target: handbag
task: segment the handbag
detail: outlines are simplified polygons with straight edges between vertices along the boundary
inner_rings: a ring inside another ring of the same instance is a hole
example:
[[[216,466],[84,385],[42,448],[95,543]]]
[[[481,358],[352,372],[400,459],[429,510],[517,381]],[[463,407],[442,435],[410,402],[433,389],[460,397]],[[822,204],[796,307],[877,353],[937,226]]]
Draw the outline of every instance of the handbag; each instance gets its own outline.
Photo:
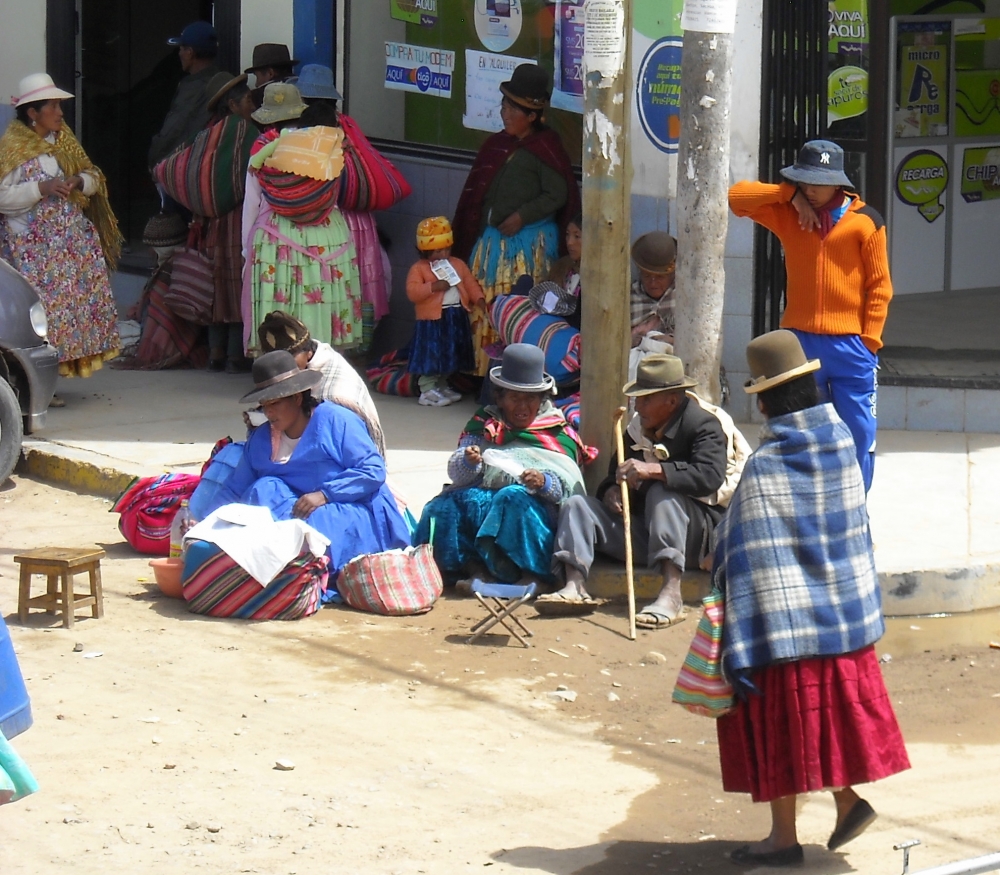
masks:
[[[735,704],[732,687],[723,675],[721,663],[722,637],[725,607],[725,596],[720,590],[714,589],[703,600],[704,611],[674,687],[672,700],[693,713],[714,718],[721,717],[733,710]]]
[[[163,297],[171,312],[181,318],[196,325],[211,325],[215,293],[214,262],[199,250],[200,228],[192,227],[186,247],[172,255],[169,286]]]
[[[432,544],[423,544],[415,547],[360,556],[352,560],[343,567],[336,583],[337,589],[347,604],[355,609],[395,616],[418,614],[428,612],[443,592],[443,580],[439,569],[433,558]]]
[[[388,209],[412,194],[412,188],[397,168],[370,143],[358,125],[348,116],[342,114],[339,119],[345,133],[344,150],[344,167],[337,205],[346,210],[365,212]]]

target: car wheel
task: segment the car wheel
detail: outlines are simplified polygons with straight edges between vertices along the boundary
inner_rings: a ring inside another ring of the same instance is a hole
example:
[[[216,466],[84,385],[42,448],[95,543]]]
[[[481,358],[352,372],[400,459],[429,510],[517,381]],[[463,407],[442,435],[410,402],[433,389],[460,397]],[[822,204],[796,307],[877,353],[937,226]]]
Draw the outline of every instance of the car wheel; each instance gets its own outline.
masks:
[[[0,485],[6,482],[17,462],[21,451],[23,432],[22,414],[16,395],[7,381],[0,377]]]

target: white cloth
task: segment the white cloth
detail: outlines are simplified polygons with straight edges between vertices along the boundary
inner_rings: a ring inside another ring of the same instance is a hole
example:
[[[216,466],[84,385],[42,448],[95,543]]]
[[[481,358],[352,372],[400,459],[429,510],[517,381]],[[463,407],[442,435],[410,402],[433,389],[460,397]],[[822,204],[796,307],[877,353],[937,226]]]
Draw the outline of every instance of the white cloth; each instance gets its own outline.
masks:
[[[191,540],[202,540],[215,544],[257,581],[266,587],[290,561],[298,557],[305,545],[314,556],[322,556],[330,543],[329,539],[302,520],[274,521],[269,510],[265,507],[237,504],[229,504],[220,508],[188,531],[184,538],[185,543]]]
[[[0,213],[4,214],[13,234],[23,234],[28,228],[28,214],[42,199],[39,189],[39,182],[24,182],[24,164],[9,173],[0,182]],[[49,179],[63,178],[64,174],[55,157],[51,155],[41,155],[38,159],[41,169]],[[83,193],[89,197],[96,193],[98,187],[96,179],[89,173],[85,171],[80,174],[84,184]],[[55,135],[51,134],[45,139],[51,143],[55,143]]]
[[[272,460],[279,464],[286,464],[296,448],[301,438],[290,438],[283,431],[279,435],[276,453]]]
[[[451,286],[444,294],[442,301],[442,307],[445,308],[461,305],[461,299],[459,289],[455,286]]]

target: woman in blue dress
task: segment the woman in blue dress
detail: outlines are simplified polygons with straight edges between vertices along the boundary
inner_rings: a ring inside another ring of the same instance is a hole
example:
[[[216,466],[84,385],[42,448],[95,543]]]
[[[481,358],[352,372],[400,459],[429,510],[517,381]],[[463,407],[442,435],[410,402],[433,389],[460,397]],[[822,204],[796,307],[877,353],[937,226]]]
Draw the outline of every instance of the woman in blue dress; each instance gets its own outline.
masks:
[[[343,407],[313,398],[311,392],[323,376],[319,372],[299,369],[292,355],[283,349],[260,356],[253,364],[255,390],[242,397],[241,403],[261,405],[270,425],[257,428],[245,444],[241,459],[217,495],[209,512],[232,502],[267,507],[275,520],[301,519],[330,539],[329,554],[331,583],[344,565],[356,556],[410,546],[409,530],[386,483],[385,463],[360,416]]]

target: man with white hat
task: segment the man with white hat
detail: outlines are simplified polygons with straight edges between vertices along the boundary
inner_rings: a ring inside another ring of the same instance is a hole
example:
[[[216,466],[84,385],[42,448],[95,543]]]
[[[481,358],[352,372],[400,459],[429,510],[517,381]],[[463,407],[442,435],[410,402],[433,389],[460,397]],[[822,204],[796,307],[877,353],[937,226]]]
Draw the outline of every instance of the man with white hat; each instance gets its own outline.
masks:
[[[656,599],[636,616],[636,625],[648,629],[666,628],[684,620],[681,586],[682,571],[698,569],[710,551],[712,533],[725,510],[718,497],[727,477],[728,448],[726,435],[718,418],[701,407],[687,392],[696,383],[685,375],[682,360],[672,355],[652,354],[639,363],[636,379],[623,387],[624,394],[635,399],[637,421],[629,426],[624,460],[614,459],[595,496],[570,496],[561,510],[555,539],[553,573],[567,584],[558,592],[536,598],[536,608],[543,614],[578,614],[592,610],[597,603],[586,590],[586,580],[597,551],[622,561],[626,535],[622,513],[622,483],[626,481],[631,491],[631,533],[637,558],[662,572],[663,585]]]

